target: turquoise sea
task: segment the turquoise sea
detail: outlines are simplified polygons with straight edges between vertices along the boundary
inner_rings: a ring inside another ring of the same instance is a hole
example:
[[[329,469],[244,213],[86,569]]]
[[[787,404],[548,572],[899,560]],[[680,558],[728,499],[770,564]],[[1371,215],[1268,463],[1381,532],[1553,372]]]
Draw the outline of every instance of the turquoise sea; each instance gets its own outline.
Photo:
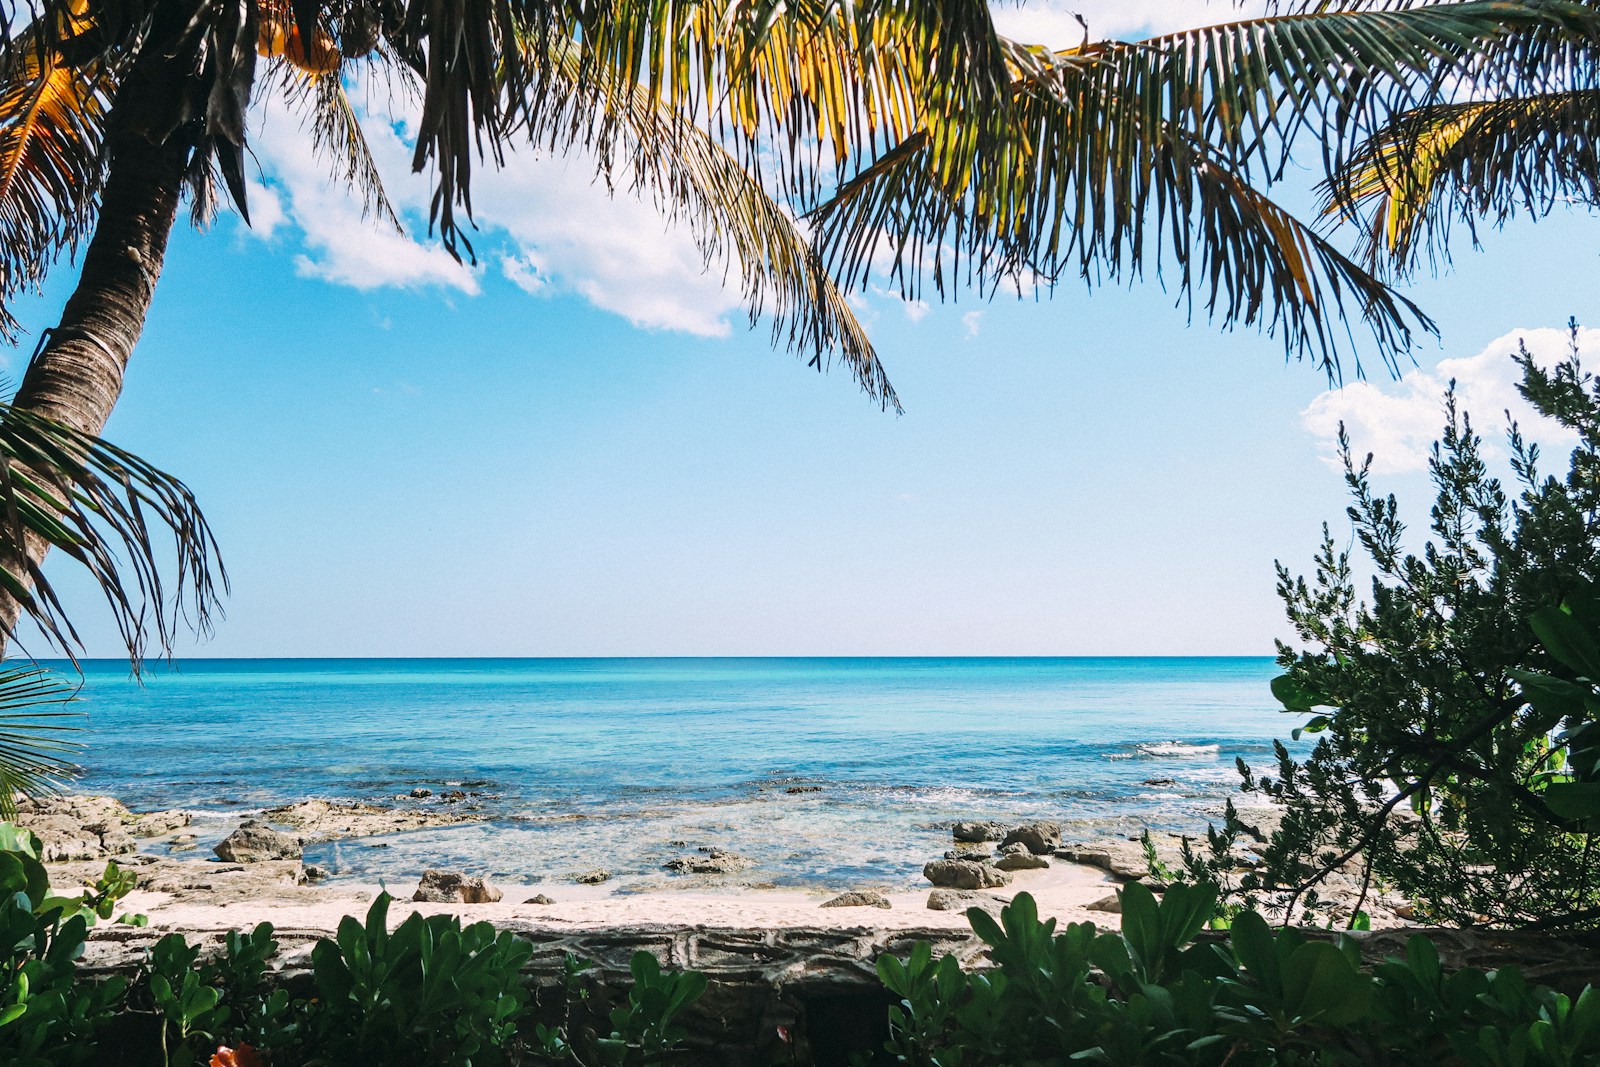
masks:
[[[1271,741],[1297,725],[1268,694],[1274,664],[1267,658],[928,659],[190,660],[133,681],[124,663],[87,662],[81,707],[88,713],[82,790],[116,794],[137,810],[185,806],[203,814],[202,826],[219,826],[242,813],[311,796],[394,803],[415,787],[461,791],[488,823],[314,847],[307,856],[344,880],[409,879],[426,866],[454,866],[527,881],[562,881],[573,871],[606,866],[621,890],[668,886],[662,860],[703,845],[732,849],[757,861],[748,878],[790,887],[915,884],[923,862],[947,848],[949,821],[960,818],[1054,817],[1074,831],[1136,832],[1141,824],[1194,832],[1236,786],[1235,756],[1262,766],[1271,760]]]

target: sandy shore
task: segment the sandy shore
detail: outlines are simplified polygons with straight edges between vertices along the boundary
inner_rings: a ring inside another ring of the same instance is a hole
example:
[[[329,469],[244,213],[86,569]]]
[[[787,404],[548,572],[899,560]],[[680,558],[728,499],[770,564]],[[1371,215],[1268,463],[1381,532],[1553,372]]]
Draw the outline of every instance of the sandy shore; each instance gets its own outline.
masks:
[[[762,928],[815,927],[935,928],[964,929],[968,925],[964,911],[935,911],[927,908],[929,890],[884,892],[892,907],[821,907],[832,894],[799,891],[738,888],[632,893],[609,893],[605,887],[568,887],[500,885],[505,899],[493,904],[439,904],[410,902],[410,886],[391,885],[386,888],[396,897],[390,917],[396,923],[412,912],[457,914],[467,921],[515,921],[577,930],[656,925]],[[266,920],[281,928],[333,931],[344,915],[363,915],[381,886],[343,884],[327,887],[290,887],[237,901],[197,901],[182,893],[136,890],[122,903],[126,911],[147,915],[153,928],[199,930],[246,927]],[[1043,914],[1068,922],[1094,921],[1103,927],[1116,926],[1119,917],[1086,907],[1114,892],[1117,882],[1106,872],[1073,864],[1063,864],[1044,870],[1018,872],[1012,885],[988,894],[1003,901],[1023,890],[1033,895]],[[519,902],[541,892],[554,897],[557,903],[544,906]]]

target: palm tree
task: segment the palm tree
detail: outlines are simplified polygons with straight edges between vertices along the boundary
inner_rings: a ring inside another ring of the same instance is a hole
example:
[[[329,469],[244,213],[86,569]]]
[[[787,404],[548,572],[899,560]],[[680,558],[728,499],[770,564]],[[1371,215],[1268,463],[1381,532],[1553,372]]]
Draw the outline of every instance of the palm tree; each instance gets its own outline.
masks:
[[[1152,271],[1223,326],[1259,325],[1337,374],[1347,317],[1367,324],[1381,358],[1393,367],[1428,321],[1419,310],[1266,196],[1304,130],[1341,144],[1373,134],[1390,116],[1446,101],[1459,83],[1531,84],[1530,70],[1484,67],[1486,52],[1587,55],[1600,37],[1600,14],[1569,0],[1495,0],[1297,12],[1136,42],[1094,41],[1059,53],[1002,39],[983,0],[793,0],[708,0],[677,4],[585,0],[34,0],[16,35],[0,40],[0,307],[87,238],[77,289],[24,375],[15,406],[92,435],[108,418],[145,319],[182,195],[206,216],[221,185],[245,219],[246,117],[260,79],[311,110],[314,141],[378,213],[386,206],[342,81],[355,63],[421,94],[414,167],[434,172],[431,225],[452,255],[470,257],[471,171],[520,144],[592,152],[599,173],[686,218],[709,262],[738,266],[752,318],[770,312],[776,336],[819,367],[836,356],[883,407],[899,404],[843,293],[885,265],[904,291],[1049,287],[1074,276],[1095,284]],[[30,541],[16,569],[33,571],[46,545]]]

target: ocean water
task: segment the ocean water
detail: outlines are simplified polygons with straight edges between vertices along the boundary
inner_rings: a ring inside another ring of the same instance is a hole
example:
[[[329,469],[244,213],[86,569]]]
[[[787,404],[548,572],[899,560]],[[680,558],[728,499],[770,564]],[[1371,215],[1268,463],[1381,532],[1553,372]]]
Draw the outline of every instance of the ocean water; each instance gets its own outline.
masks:
[[[949,847],[948,824],[960,818],[1053,818],[1073,832],[1137,833],[1140,825],[1195,832],[1236,788],[1235,756],[1260,765],[1296,722],[1279,711],[1267,688],[1275,666],[1266,658],[1006,659],[191,660],[134,682],[121,662],[86,662],[81,707],[87,714],[81,790],[114,793],[137,810],[182,807],[200,812],[203,844],[245,813],[311,796],[397,803],[414,787],[467,792],[463,804],[489,816],[487,823],[318,846],[307,855],[340,879],[404,881],[428,866],[454,866],[521,882],[564,882],[575,871],[604,866],[622,891],[684,884],[661,870],[662,861],[704,846],[730,849],[756,861],[744,878],[784,886],[914,886],[924,862]]]

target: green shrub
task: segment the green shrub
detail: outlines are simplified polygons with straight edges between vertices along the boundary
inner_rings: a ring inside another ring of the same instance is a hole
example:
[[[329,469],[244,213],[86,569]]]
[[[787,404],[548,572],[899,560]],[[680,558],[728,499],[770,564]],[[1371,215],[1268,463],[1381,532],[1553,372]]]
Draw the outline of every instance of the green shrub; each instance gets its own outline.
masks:
[[[1570,355],[1547,372],[1521,350],[1521,392],[1542,416],[1577,436],[1562,476],[1541,474],[1539,452],[1513,423],[1508,430],[1512,489],[1491,474],[1470,419],[1445,395],[1445,429],[1429,460],[1435,490],[1429,538],[1414,552],[1406,552],[1407,533],[1395,498],[1374,491],[1369,458],[1358,464],[1341,429],[1352,534],[1373,576],[1368,597],[1360,596],[1351,549],[1341,549],[1327,529],[1309,579],[1279,567],[1279,589],[1301,647],[1280,644],[1274,695],[1304,722],[1294,735],[1318,737],[1309,757],[1298,759],[1278,743],[1274,773],[1258,776],[1240,761],[1245,788],[1266,795],[1282,815],[1251,872],[1234,878],[1242,825],[1234,812],[1188,860],[1191,878],[1217,881],[1233,900],[1303,919],[1324,916],[1316,893],[1336,871],[1350,871],[1362,887],[1381,886],[1411,901],[1424,921],[1468,925],[1600,925],[1600,849],[1593,848],[1585,821],[1559,803],[1576,767],[1600,754],[1577,727],[1592,714],[1528,698],[1528,679],[1571,674],[1535,631],[1534,619],[1600,583],[1600,384],[1580,368],[1575,331]]]
[[[1215,915],[1216,892],[1209,886],[1171,886],[1159,902],[1148,889],[1135,883],[1122,891],[1122,933],[1101,933],[1089,922],[1057,932],[1055,920],[1040,920],[1032,897],[1020,893],[997,920],[978,908],[968,912],[974,930],[990,947],[993,969],[964,970],[953,956],[934,959],[927,943],[917,945],[906,963],[885,955],[878,963],[879,976],[897,1002],[889,1011],[891,1061],[930,1067],[1020,1067],[1033,1064],[1178,1065],[1233,1067],[1438,1064],[1453,1067],[1569,1067],[1600,1062],[1600,996],[1588,989],[1576,999],[1526,983],[1514,969],[1444,973],[1432,944],[1419,934],[1410,940],[1406,955],[1364,972],[1353,940],[1315,941],[1292,929],[1273,930],[1257,912],[1240,913],[1223,942],[1195,944],[1193,939]]]
[[[85,1064],[98,1062],[97,1035],[121,1005],[126,985],[124,979],[86,980],[79,977],[76,963],[82,954],[89,926],[98,918],[110,918],[117,901],[131,889],[133,881],[110,862],[95,888],[74,898],[52,894],[37,837],[8,823],[0,823],[0,1062],[28,1067],[50,1064]]]

